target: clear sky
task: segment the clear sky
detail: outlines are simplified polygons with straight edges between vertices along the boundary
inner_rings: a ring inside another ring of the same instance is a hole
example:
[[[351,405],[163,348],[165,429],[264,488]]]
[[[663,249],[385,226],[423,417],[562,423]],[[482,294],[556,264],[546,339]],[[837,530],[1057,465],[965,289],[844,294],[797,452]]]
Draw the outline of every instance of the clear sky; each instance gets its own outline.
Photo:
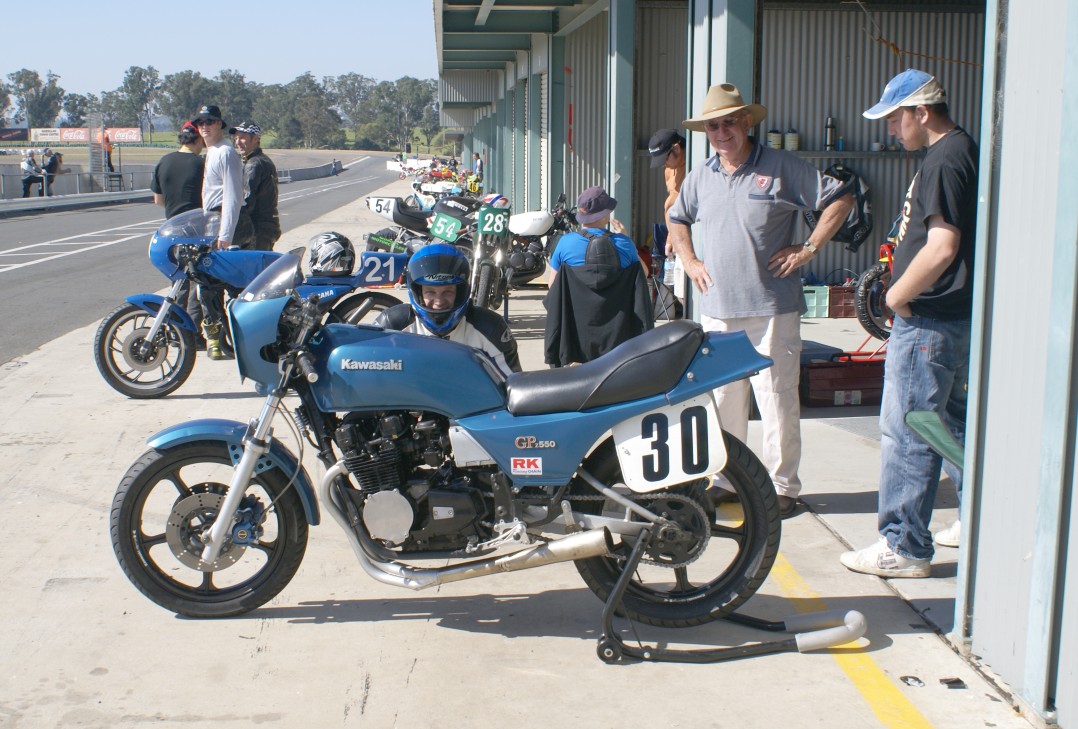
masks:
[[[96,94],[119,87],[129,66],[154,66],[162,77],[183,70],[195,70],[212,79],[221,69],[235,69],[251,81],[263,84],[286,83],[308,71],[318,78],[354,72],[382,81],[393,81],[401,77],[437,78],[432,0],[260,0],[256,2],[101,2],[95,3],[53,0],[44,12],[26,12],[20,22],[12,18],[0,46],[0,78],[22,68],[34,69],[44,78],[48,70],[60,76],[59,85],[69,92]]]

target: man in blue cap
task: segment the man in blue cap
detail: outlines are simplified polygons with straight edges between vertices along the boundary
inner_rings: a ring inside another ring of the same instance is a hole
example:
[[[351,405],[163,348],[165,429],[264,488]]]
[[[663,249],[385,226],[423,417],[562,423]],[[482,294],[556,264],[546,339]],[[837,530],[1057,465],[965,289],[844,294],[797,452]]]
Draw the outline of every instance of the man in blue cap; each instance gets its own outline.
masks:
[[[922,71],[909,69],[889,81],[878,104],[863,113],[867,119],[887,119],[888,130],[909,152],[928,148],[920,169],[913,178],[903,204],[891,280],[885,301],[895,314],[888,345],[880,420],[881,440],[881,469],[878,512],[879,540],[870,547],[841,554],[841,562],[852,571],[888,577],[928,578],[934,549],[929,527],[943,460],[904,424],[907,411],[936,411],[959,442],[964,441],[972,300],[978,149],[971,137],[949,117],[946,93],[937,79]],[[958,546],[960,523],[936,534],[935,543],[945,546]],[[961,470],[947,466],[948,473],[961,495]]]

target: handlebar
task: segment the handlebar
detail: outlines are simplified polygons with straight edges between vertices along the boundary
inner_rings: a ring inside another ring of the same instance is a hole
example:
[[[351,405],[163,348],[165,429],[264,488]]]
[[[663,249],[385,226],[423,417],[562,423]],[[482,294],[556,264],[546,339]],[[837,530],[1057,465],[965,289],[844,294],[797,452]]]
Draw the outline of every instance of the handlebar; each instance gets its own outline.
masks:
[[[319,377],[318,373],[314,368],[312,360],[307,352],[300,352],[296,358],[296,363],[301,375],[305,378],[307,382],[312,384],[318,381]]]

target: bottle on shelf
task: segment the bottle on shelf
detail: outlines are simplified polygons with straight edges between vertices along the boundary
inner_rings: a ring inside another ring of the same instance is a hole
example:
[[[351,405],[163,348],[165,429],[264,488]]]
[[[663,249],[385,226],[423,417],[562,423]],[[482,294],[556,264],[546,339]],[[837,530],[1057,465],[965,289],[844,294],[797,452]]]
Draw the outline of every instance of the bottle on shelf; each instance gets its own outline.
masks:
[[[837,132],[833,117],[828,116],[826,119],[824,134],[824,149],[827,151],[831,151],[835,150],[836,144]]]

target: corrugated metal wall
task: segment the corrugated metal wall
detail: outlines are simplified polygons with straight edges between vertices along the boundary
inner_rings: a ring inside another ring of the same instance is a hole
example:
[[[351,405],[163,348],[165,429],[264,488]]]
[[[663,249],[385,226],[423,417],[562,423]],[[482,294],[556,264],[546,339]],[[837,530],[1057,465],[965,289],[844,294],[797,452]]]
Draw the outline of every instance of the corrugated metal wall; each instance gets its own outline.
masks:
[[[603,12],[569,36],[565,40],[566,92],[566,113],[572,121],[569,130],[571,145],[567,139],[565,158],[565,191],[568,199],[573,202],[581,191],[590,186],[605,184],[607,134],[606,129],[608,25],[608,12]]]
[[[674,0],[670,2],[641,2],[637,3],[636,34],[635,92],[634,117],[635,140],[633,217],[630,229],[638,243],[645,242],[653,224],[664,222],[663,203],[666,197],[665,180],[662,169],[651,169],[647,150],[649,137],[660,128],[673,128],[685,135],[680,123],[686,118],[687,80],[686,68],[688,28],[688,0]]]
[[[439,80],[439,91],[441,102],[448,104],[466,102],[471,103],[484,102],[492,102],[501,96],[500,92],[504,72],[492,70],[464,70],[456,71],[450,70],[443,73]]]
[[[868,152],[871,142],[895,143],[886,136],[885,122],[865,120],[860,113],[877,101],[887,79],[908,67],[917,67],[937,76],[949,93],[952,117],[976,138],[979,134],[982,72],[980,65],[984,46],[984,12],[870,12],[881,36],[906,51],[967,62],[959,63],[909,56],[897,57],[888,46],[873,40],[877,31],[865,13],[855,6],[841,9],[801,9],[763,7],[759,99],[770,111],[759,131],[797,129],[802,150],[822,150],[825,119],[833,116],[846,153],[843,157],[813,160],[822,169],[839,159],[867,180],[876,223],[870,239],[855,256],[839,245],[827,246],[810,268],[821,279],[833,271],[852,270],[858,273],[875,261],[876,250],[897,213],[915,167],[902,152],[880,155]]]

